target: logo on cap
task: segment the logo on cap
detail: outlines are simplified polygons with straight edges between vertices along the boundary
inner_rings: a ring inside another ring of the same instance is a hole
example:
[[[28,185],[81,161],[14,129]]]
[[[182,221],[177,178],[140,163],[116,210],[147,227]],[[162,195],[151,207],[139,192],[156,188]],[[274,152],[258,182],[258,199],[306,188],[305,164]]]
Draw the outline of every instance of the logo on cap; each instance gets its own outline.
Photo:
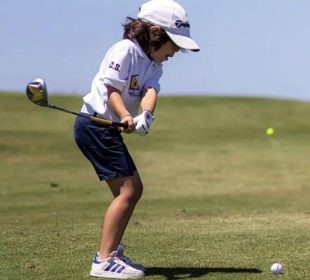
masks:
[[[180,20],[176,20],[175,22],[175,26],[178,28],[185,27],[186,28],[190,28],[190,26],[189,22],[184,22]]]

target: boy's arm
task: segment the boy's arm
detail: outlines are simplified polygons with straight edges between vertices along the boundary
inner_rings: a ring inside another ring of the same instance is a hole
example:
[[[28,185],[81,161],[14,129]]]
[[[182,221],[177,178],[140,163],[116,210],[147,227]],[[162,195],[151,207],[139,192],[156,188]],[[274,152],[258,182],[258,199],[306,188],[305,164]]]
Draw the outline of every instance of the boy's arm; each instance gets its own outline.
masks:
[[[157,98],[157,93],[155,89],[153,88],[148,88],[141,101],[141,105],[142,111],[149,111],[153,114],[155,110]]]
[[[121,96],[121,92],[115,88],[109,86],[107,87],[108,91],[109,103],[113,110],[119,117],[121,122],[123,123],[127,123],[128,125],[128,129],[124,129],[125,134],[126,133],[131,133],[133,132],[135,128],[135,124],[134,124],[132,115],[129,113],[125,105]]]
[[[150,129],[151,124],[154,119],[153,115],[156,105],[157,97],[157,93],[155,89],[154,88],[151,88],[147,89],[141,101],[141,107],[143,112],[139,115],[134,118],[134,122],[136,126],[135,129],[135,133],[142,135],[147,135]]]

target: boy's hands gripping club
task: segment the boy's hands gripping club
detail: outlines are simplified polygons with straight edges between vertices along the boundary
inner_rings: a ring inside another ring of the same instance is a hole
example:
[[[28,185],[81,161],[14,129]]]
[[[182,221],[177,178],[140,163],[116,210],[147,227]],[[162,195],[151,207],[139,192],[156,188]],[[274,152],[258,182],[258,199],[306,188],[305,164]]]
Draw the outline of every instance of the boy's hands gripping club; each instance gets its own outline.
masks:
[[[150,127],[154,119],[153,114],[149,111],[146,110],[144,111],[133,119],[133,120],[135,124],[135,130],[134,132],[142,136],[143,136],[147,135],[150,129]]]
[[[135,124],[133,118],[130,114],[127,114],[123,116],[122,115],[121,122],[122,123],[126,124],[126,127],[121,129],[123,132],[129,134],[135,131]]]

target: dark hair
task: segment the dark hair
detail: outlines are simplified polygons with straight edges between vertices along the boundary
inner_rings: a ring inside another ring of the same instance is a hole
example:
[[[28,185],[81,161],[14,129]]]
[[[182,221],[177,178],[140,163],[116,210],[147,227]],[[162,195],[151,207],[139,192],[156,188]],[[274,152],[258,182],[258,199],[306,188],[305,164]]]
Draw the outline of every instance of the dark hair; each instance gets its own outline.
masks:
[[[155,50],[157,50],[164,44],[170,40],[171,42],[171,40],[167,34],[164,29],[161,28],[158,33],[159,34],[155,34],[155,38],[151,41],[149,31],[153,25],[149,23],[142,21],[138,19],[134,19],[130,17],[127,17],[127,21],[123,26],[124,29],[123,38],[124,39],[136,40],[144,51],[145,53],[149,55],[151,46],[152,48],[153,46]]]

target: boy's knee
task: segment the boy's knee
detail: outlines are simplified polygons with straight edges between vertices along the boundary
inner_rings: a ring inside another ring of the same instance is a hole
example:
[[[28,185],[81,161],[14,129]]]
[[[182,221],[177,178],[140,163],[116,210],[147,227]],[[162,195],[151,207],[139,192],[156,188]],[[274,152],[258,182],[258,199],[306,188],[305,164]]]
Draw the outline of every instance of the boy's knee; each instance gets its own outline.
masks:
[[[143,184],[140,182],[139,182],[134,185],[134,190],[132,194],[132,199],[136,204],[139,201],[143,193]]]
[[[142,195],[143,191],[143,185],[141,181],[141,180],[132,180],[125,182],[121,188],[120,191],[117,196],[121,198],[124,202],[129,204],[132,205],[136,204],[140,199]]]
[[[142,182],[139,182],[136,186],[136,192],[137,202],[142,196],[144,187],[143,186]]]

